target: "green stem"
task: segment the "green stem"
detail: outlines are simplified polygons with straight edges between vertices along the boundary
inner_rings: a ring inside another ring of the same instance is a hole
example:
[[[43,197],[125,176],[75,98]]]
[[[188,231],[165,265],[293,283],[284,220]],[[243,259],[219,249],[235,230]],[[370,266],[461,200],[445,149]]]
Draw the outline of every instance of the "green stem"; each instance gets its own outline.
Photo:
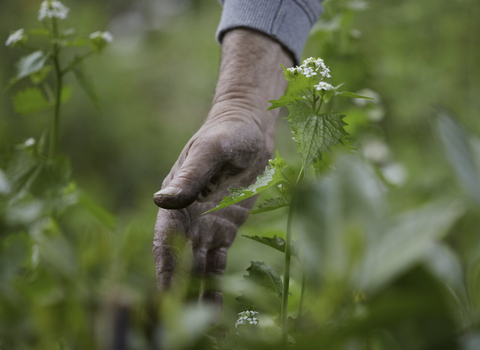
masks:
[[[53,48],[53,60],[56,79],[54,111],[54,120],[53,120],[50,138],[50,145],[49,154],[50,158],[54,157],[56,153],[58,141],[59,127],[60,119],[60,115],[61,95],[63,82],[62,79],[62,71],[60,66],[59,57],[59,52],[60,48],[57,41],[58,37],[58,33],[57,22],[55,18],[52,18],[53,34],[54,39]]]
[[[288,218],[287,223],[286,238],[285,259],[284,276],[283,283],[282,306],[281,315],[281,323],[283,334],[283,338],[285,346],[288,344],[288,329],[287,325],[288,311],[288,300],[289,290],[290,272],[291,254],[292,234],[291,230],[294,208],[294,197],[292,200],[289,210]]]
[[[326,92],[323,92],[322,97],[321,97],[318,109],[316,110],[316,114],[319,114],[321,108],[323,103],[323,97],[325,93]]]
[[[66,74],[67,73],[72,70],[72,69],[83,61],[90,56],[96,52],[92,50],[91,50],[76,58],[65,68],[61,71],[62,75]]]

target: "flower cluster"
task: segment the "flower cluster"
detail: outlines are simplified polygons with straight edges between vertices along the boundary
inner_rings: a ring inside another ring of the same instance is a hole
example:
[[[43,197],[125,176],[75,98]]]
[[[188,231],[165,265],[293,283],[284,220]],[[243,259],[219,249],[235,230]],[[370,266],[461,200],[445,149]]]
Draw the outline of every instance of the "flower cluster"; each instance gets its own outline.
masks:
[[[242,312],[238,314],[239,317],[235,325],[235,329],[236,328],[240,325],[248,324],[253,325],[257,325],[258,321],[257,317],[253,317],[259,312],[253,311],[248,311],[248,310]]]
[[[334,89],[334,88],[331,84],[324,82],[320,82],[316,85],[314,85],[314,88],[319,91],[321,90],[328,91]]]
[[[70,10],[58,0],[44,0],[41,5],[38,16],[38,20],[41,21],[47,18],[57,18],[62,20],[66,19]]]
[[[8,37],[6,42],[5,45],[8,46],[13,45],[25,39],[26,37],[25,32],[24,34],[24,29],[19,29],[13,33]]]
[[[111,43],[113,40],[113,36],[110,32],[106,31],[105,32],[97,31],[90,34],[89,37],[92,40],[94,40],[98,38],[106,42]]]
[[[322,78],[331,78],[330,69],[325,65],[324,60],[320,58],[316,59],[311,57],[303,61],[302,65],[286,69],[295,74],[301,73],[308,78],[314,76],[318,74],[322,76]]]

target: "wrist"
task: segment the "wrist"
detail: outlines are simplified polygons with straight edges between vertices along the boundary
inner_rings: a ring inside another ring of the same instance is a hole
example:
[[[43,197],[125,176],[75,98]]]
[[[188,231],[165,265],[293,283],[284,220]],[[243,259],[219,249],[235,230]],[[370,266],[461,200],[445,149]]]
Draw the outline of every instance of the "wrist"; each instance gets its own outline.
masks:
[[[243,115],[247,118],[251,118],[264,129],[275,123],[276,118],[279,110],[266,111],[270,105],[267,101],[276,99],[283,94],[287,84],[283,76],[282,64],[288,67],[292,65],[293,61],[290,54],[284,49],[282,45],[262,33],[248,29],[234,29],[225,34],[222,47],[222,58],[218,82],[211,112],[209,118],[217,119],[237,114]]]

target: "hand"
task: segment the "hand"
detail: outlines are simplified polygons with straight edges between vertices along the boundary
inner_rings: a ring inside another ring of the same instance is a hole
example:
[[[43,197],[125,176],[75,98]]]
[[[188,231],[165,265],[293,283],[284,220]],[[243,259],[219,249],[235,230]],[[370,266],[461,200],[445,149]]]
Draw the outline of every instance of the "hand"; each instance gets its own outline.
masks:
[[[279,65],[292,66],[290,55],[279,44],[263,34],[247,29],[235,29],[225,35],[222,50],[222,61],[216,93],[211,110],[205,123],[186,145],[162,186],[162,190],[154,194],[154,201],[160,208],[157,219],[153,251],[156,267],[158,287],[164,291],[171,286],[178,255],[173,242],[178,235],[190,242],[193,250],[193,278],[206,279],[202,300],[222,306],[222,299],[219,281],[226,266],[227,250],[233,242],[238,228],[245,220],[254,203],[253,198],[201,217],[202,213],[218,205],[219,201],[228,194],[228,188],[250,185],[264,170],[273,151],[274,127],[279,110],[267,111],[268,101],[282,95],[286,85]]]

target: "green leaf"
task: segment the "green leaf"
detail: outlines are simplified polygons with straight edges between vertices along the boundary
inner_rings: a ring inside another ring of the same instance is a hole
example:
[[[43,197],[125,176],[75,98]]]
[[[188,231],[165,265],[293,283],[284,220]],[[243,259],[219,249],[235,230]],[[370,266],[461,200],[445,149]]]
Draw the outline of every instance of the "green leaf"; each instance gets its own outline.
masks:
[[[99,99],[91,82],[81,66],[76,66],[73,70],[73,72],[77,80],[79,85],[84,91],[93,104],[98,110],[99,106]]]
[[[252,262],[250,267],[246,270],[249,274],[244,276],[244,280],[249,283],[249,289],[240,292],[243,294],[235,299],[244,305],[244,309],[254,309],[260,300],[271,299],[270,296],[274,295],[278,298],[277,301],[281,301],[283,289],[283,283],[278,273],[271,267],[263,262]]]
[[[346,116],[333,112],[322,114],[315,114],[309,107],[302,103],[295,103],[288,107],[290,114],[288,120],[293,132],[295,141],[298,145],[301,158],[303,159],[305,172],[316,159],[321,158],[324,151],[329,151],[332,146],[344,143],[343,138],[348,135],[344,128],[346,124],[342,119]]]
[[[44,52],[40,50],[32,53],[31,54],[20,59],[18,63],[18,69],[16,77],[14,78],[14,82],[16,82],[23,78],[40,71],[44,67],[45,63],[51,54],[44,53]]]
[[[61,103],[65,103],[70,99],[72,92],[72,87],[69,85],[65,85],[67,86],[63,86],[61,94]]]
[[[250,211],[249,214],[258,214],[264,212],[271,211],[285,207],[290,205],[290,203],[285,199],[281,197],[277,197],[277,198],[268,199],[263,203],[258,205],[258,207],[254,210]]]
[[[273,238],[256,236],[252,236],[242,235],[242,237],[245,237],[260,243],[268,246],[274,249],[283,253],[285,253],[285,251],[286,243],[284,239],[275,235]],[[295,242],[292,242],[292,255],[296,257],[298,259],[299,255],[298,254],[298,250],[297,246]]]
[[[336,91],[335,96],[340,96],[354,98],[358,98],[365,99],[374,100],[373,98],[365,96],[360,95],[352,92],[347,91],[343,91],[341,92],[337,92]]]
[[[14,108],[15,112],[24,115],[33,113],[41,111],[46,109],[50,107],[49,102],[45,98],[45,97],[40,89],[36,87],[32,88],[27,88],[24,90],[17,93],[13,99]]]
[[[64,40],[62,43],[63,46],[68,47],[79,47],[86,46],[90,44],[89,40],[85,38],[79,36],[73,40]]]
[[[272,105],[267,109],[269,110],[289,105],[296,102],[300,101],[304,101],[303,96],[306,96],[310,95],[314,85],[318,82],[313,78],[308,78],[302,74],[295,74],[290,72],[282,65],[284,72],[285,77],[289,84],[286,93],[277,100],[273,100],[269,101]]]
[[[36,72],[31,74],[30,77],[32,81],[34,84],[38,84],[45,80],[48,75],[52,69],[52,67],[48,65],[41,67],[43,68]]]
[[[244,276],[245,279],[250,281],[263,287],[269,291],[277,295],[279,299],[281,299],[283,290],[283,284],[281,279],[277,272],[271,267],[263,262],[251,262],[251,266],[246,270],[249,272],[249,276]]]
[[[244,200],[252,197],[260,193],[273,186],[283,183],[288,184],[281,170],[287,166],[285,160],[279,156],[277,151],[277,155],[276,159],[270,161],[262,175],[258,176],[256,182],[246,188],[229,188],[230,196],[224,197],[218,206],[202,214],[202,215],[227,207],[238,203]]]
[[[462,128],[454,121],[446,110],[438,108],[437,111],[436,130],[443,145],[444,151],[466,191],[479,205],[480,203],[480,176],[476,168],[474,158],[468,140],[468,136]]]
[[[106,227],[110,229],[114,229],[116,224],[114,215],[110,213],[99,205],[94,202],[89,196],[84,193],[81,193],[77,202],[81,205],[94,217],[102,224]]]

